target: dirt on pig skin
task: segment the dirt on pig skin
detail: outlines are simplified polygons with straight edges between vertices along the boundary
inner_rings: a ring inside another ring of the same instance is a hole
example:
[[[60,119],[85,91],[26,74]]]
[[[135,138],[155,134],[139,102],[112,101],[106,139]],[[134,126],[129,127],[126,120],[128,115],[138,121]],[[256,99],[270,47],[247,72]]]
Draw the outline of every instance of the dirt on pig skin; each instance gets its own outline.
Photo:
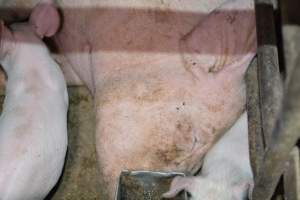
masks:
[[[207,18],[208,13],[222,4],[225,0],[125,0],[108,1],[104,0],[58,0],[64,22],[61,30],[55,38],[57,48],[68,60],[74,71],[86,86],[93,92],[96,117],[96,145],[98,156],[100,173],[98,178],[107,194],[104,200],[112,200],[119,174],[122,169],[137,170],[159,170],[183,171],[191,174],[198,170],[203,155],[213,144],[233,123],[244,109],[245,93],[243,74],[254,52],[255,31],[253,10],[248,10],[234,20],[230,17],[224,18],[224,12],[218,12],[211,18]],[[217,72],[225,66],[232,66],[225,70],[220,77]],[[209,19],[204,23],[200,22],[204,19]],[[202,29],[197,27],[202,23]],[[63,66],[68,64],[61,62]]]
[[[100,173],[100,180],[106,187],[106,199],[113,199],[119,174],[123,169],[134,170],[167,171],[180,171],[191,175],[198,170],[203,156],[216,140],[242,112],[245,100],[245,96],[242,77],[226,78],[221,77],[203,80],[206,84],[200,80],[194,81],[189,73],[180,70],[172,73],[165,73],[166,68],[157,67],[147,74],[143,69],[132,69],[135,73],[129,70],[108,80],[100,89],[95,101],[97,110],[96,139]],[[231,116],[225,119],[229,112]],[[210,87],[205,86],[210,82]]]

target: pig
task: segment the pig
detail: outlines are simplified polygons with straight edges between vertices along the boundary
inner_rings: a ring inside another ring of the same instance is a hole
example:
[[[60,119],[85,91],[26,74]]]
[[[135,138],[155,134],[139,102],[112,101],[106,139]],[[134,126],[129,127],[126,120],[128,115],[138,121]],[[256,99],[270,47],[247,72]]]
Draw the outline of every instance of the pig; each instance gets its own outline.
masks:
[[[204,199],[209,200],[241,200],[248,199],[248,194],[251,193],[253,186],[253,176],[250,164],[249,152],[248,133],[247,115],[245,111],[230,130],[226,132],[224,136],[209,150],[204,159],[200,175],[192,177],[176,177],[172,183],[169,191],[162,196],[166,198],[174,198],[180,191],[185,190],[190,194],[192,200],[200,200]]]
[[[55,34],[58,29],[59,23],[59,16],[55,7],[50,4],[40,4],[34,9],[30,18],[29,22],[14,24],[8,28],[1,21],[0,32],[0,63],[4,70],[7,76],[6,92],[2,113],[0,119],[0,200],[39,200],[44,199],[57,182],[61,174],[63,168],[67,147],[67,123],[68,97],[65,80],[63,75],[57,63],[51,58],[50,53],[46,46],[41,39],[45,36],[49,37]],[[45,21],[41,16],[47,16],[49,20]]]
[[[245,92],[244,74],[255,53],[255,24],[252,1],[244,0],[232,0],[227,2],[210,14],[188,33],[180,38],[174,48],[178,48],[178,53],[149,53],[141,52],[140,56],[150,60],[152,55],[153,61],[138,63],[126,67],[112,61],[108,63],[107,57],[113,56],[108,52],[98,53],[98,57],[91,55],[92,63],[100,63],[96,66],[112,66],[109,68],[96,68],[95,78],[96,138],[96,145],[102,184],[106,187],[106,199],[112,200],[117,186],[118,176],[122,170],[179,171],[193,176],[200,168],[203,157],[212,146],[234,123],[244,110],[246,97]],[[128,59],[142,59],[133,52],[128,54]]]
[[[199,169],[204,155],[212,146],[232,125],[244,110],[245,100],[245,91],[244,74],[256,50],[256,39],[255,20],[253,0],[121,0],[92,0],[88,1],[76,0],[57,0],[64,23],[52,41],[57,60],[66,72],[77,75],[81,82],[75,82],[87,86],[93,96],[96,119],[95,139],[100,176],[99,180],[103,188],[103,199],[113,200],[120,172],[125,169],[132,170],[179,171],[194,175]],[[35,3],[39,0],[11,0],[8,4],[18,3],[27,5]]]

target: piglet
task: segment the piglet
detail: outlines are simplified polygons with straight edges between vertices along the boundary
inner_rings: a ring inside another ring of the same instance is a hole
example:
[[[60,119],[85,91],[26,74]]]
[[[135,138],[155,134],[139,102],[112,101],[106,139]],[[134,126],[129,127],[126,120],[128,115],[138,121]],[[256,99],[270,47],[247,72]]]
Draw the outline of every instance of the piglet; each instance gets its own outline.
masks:
[[[44,198],[54,186],[60,177],[63,168],[67,147],[67,120],[68,96],[64,77],[57,63],[50,57],[50,53],[41,38],[45,36],[53,36],[58,29],[59,23],[59,16],[55,7],[49,3],[46,3],[37,5],[31,14],[29,22],[14,24],[9,28],[5,27],[3,22],[0,22],[0,64],[2,65],[7,76],[6,95],[0,120],[0,200],[39,200]]]
[[[185,190],[190,194],[192,200],[246,200],[249,193],[250,194],[253,187],[253,177],[249,159],[248,140],[247,115],[245,112],[233,126],[212,148],[207,154],[204,159],[203,166],[199,176],[191,177],[176,177],[173,181],[170,189],[167,193],[163,194],[163,197],[168,198],[172,198],[177,195],[180,191]]]

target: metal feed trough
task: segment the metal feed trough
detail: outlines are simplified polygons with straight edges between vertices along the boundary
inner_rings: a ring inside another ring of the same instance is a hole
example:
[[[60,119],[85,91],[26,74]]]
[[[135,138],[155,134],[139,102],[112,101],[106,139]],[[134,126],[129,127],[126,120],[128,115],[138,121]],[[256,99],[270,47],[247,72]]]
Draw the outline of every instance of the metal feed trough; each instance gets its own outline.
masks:
[[[158,200],[162,199],[161,197],[164,192],[168,191],[170,185],[172,180],[176,176],[186,176],[182,173],[168,172],[162,172],[140,171],[123,171],[119,178],[119,182],[118,187],[116,193],[116,200]],[[172,198],[172,200],[187,200],[187,194],[184,190],[178,197]]]
[[[288,17],[280,14],[281,5],[289,1],[275,2],[280,4],[276,11],[273,0],[255,0],[257,31],[257,56],[252,63],[246,75],[247,91],[247,104],[249,128],[250,150],[251,163],[255,178],[255,186],[252,194],[253,200],[268,200],[272,198],[277,199],[296,200],[300,199],[299,149],[296,144],[300,137],[300,55],[296,62],[292,64],[285,59],[289,56],[285,54],[284,48],[288,48],[286,41],[285,35],[282,30],[281,17]],[[284,192],[279,192],[279,196],[274,193],[277,188],[282,188]],[[290,0],[289,5],[294,5],[297,1]],[[279,71],[284,67],[284,77]],[[284,34],[278,35],[278,31]],[[292,13],[285,13],[286,16]],[[298,50],[300,46],[298,41]],[[279,179],[281,184],[278,185]]]

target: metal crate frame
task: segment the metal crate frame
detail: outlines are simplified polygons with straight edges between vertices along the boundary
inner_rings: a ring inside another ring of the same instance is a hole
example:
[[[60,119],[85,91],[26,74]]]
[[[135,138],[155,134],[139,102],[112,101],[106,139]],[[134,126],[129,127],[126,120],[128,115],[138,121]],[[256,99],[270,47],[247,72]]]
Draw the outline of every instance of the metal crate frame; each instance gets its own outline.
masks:
[[[300,199],[299,188],[299,152],[295,146],[300,136],[300,60],[298,68],[293,66],[287,72],[285,80],[282,79],[279,68],[278,50],[275,26],[274,7],[272,0],[256,0],[255,5],[257,29],[257,55],[248,70],[246,75],[247,93],[248,129],[249,129],[250,157],[255,180],[255,185],[252,194],[253,200],[269,200],[273,195],[280,178],[284,173],[284,190],[286,199],[296,200]]]

